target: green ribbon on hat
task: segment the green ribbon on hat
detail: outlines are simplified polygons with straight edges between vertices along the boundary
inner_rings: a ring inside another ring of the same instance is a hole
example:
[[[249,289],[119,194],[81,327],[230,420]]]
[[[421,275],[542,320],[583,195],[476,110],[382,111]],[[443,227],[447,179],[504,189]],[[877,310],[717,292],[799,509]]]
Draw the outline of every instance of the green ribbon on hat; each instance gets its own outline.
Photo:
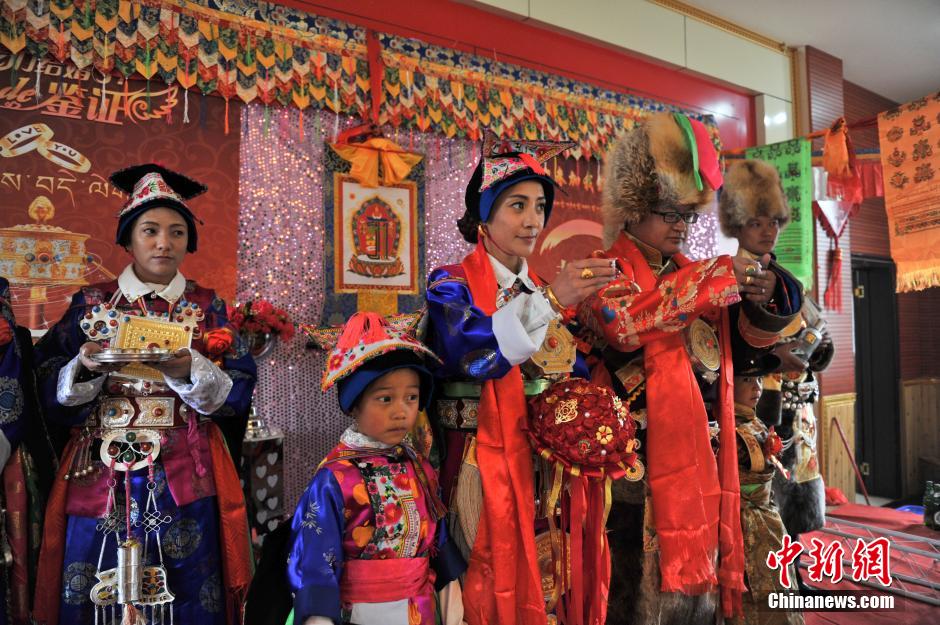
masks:
[[[699,168],[699,158],[696,138],[689,119],[685,115],[678,113],[674,113],[673,115],[683,134],[684,135],[692,157],[692,166],[697,190],[702,191],[704,187]]]

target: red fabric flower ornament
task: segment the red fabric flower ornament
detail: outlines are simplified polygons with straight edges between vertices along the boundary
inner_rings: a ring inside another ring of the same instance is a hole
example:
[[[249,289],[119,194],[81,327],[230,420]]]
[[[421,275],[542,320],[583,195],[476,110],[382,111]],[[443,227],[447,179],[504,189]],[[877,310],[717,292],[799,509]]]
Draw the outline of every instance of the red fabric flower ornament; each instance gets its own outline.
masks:
[[[275,335],[285,342],[289,342],[294,336],[295,328],[286,311],[278,308],[266,300],[255,300],[246,302],[228,310],[229,323],[239,332],[256,333],[265,333]]]
[[[208,353],[211,358],[217,358],[229,351],[234,341],[234,336],[232,331],[228,328],[220,328],[208,331],[204,334],[204,342]]]
[[[766,457],[776,457],[782,452],[782,444],[781,440],[772,427],[771,428],[763,446],[763,450]]]
[[[633,466],[636,456],[632,451],[635,434],[635,425],[626,408],[610,389],[579,379],[573,379],[556,383],[545,392],[530,401],[528,434],[535,448],[544,458],[561,463],[568,469],[577,467],[587,474],[616,476],[623,475],[624,466]]]

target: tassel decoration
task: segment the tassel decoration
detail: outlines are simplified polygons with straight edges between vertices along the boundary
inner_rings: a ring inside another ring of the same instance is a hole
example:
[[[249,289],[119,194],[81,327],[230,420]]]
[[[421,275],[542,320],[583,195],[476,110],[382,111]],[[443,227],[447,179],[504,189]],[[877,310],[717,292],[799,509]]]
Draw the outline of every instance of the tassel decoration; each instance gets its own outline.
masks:
[[[35,85],[34,89],[35,93],[35,100],[37,104],[40,102],[41,96],[41,77],[42,59],[38,57],[37,61],[36,70]]]
[[[339,110],[338,87],[338,80],[334,80],[333,85],[334,114],[334,123],[333,142],[336,142],[339,134]]]
[[[841,275],[842,271],[842,250],[837,246],[829,251],[829,274],[827,286],[824,296],[824,301],[826,308],[838,312],[842,311]]]
[[[384,317],[374,312],[361,312],[350,318],[338,340],[337,347],[344,350],[352,349],[361,342],[368,344],[382,340],[388,336],[388,324]]]
[[[123,103],[124,113],[126,117],[130,117],[129,94],[129,75],[124,77],[123,94]]]
[[[147,625],[145,618],[137,609],[133,604],[126,604],[124,607],[124,613],[121,621],[121,625]]]

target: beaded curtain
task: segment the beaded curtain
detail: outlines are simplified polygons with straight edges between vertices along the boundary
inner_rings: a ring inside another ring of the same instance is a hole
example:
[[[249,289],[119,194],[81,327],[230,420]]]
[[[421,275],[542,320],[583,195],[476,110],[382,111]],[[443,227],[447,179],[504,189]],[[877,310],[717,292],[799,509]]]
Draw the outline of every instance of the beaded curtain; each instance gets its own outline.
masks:
[[[306,112],[301,121],[296,110],[252,104],[243,107],[240,159],[240,202],[237,301],[263,298],[288,311],[296,323],[319,323],[324,298],[323,265],[323,167],[325,144],[339,132],[360,123],[358,119],[337,116],[327,111]],[[257,411],[285,434],[285,509],[290,510],[301,495],[320,460],[328,453],[350,421],[339,411],[333,388],[325,396],[319,391],[326,354],[306,348],[305,336],[299,334],[288,344],[278,343],[273,352],[258,363],[258,386],[254,394]],[[478,155],[479,145],[465,140],[447,139],[439,135],[389,130],[386,136],[405,148],[426,155],[426,270],[460,261],[471,248],[457,233],[456,222],[464,210],[463,195]],[[715,255],[717,243],[717,219],[713,208],[696,225],[688,244],[689,255],[696,259]]]
[[[263,298],[288,311],[294,322],[318,323],[324,299],[323,268],[323,161],[325,144],[340,131],[360,123],[357,119],[342,117],[323,111],[303,114],[303,138],[300,137],[298,111],[252,104],[243,108],[240,162],[240,245],[238,255],[238,301]],[[318,464],[336,443],[350,421],[339,410],[333,388],[325,396],[319,391],[326,354],[306,348],[306,338],[299,333],[289,344],[278,343],[272,353],[258,363],[258,386],[254,394],[257,411],[285,434],[285,509],[293,509]],[[475,164],[478,147],[470,141],[447,139],[437,135],[391,131],[386,136],[403,147],[426,155],[426,269],[460,261],[471,248],[457,234],[455,222],[462,214],[464,189]]]

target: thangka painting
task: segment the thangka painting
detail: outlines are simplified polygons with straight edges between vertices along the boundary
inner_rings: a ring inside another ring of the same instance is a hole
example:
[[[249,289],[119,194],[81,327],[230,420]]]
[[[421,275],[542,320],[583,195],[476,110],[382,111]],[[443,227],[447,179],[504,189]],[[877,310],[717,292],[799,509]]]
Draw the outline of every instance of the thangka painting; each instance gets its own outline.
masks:
[[[334,173],[334,244],[334,292],[339,293],[356,293],[361,290],[395,291],[414,295],[419,289],[417,269],[417,225],[416,184],[410,181],[370,188],[364,186],[348,175]]]
[[[393,184],[382,182],[376,187],[366,187],[349,174],[350,164],[339,156],[331,147],[327,147],[324,182],[325,258],[324,264],[326,289],[322,323],[328,325],[340,324],[355,312],[368,310],[386,315],[414,311],[422,307],[425,282],[424,171],[423,162],[414,167],[407,178]]]

